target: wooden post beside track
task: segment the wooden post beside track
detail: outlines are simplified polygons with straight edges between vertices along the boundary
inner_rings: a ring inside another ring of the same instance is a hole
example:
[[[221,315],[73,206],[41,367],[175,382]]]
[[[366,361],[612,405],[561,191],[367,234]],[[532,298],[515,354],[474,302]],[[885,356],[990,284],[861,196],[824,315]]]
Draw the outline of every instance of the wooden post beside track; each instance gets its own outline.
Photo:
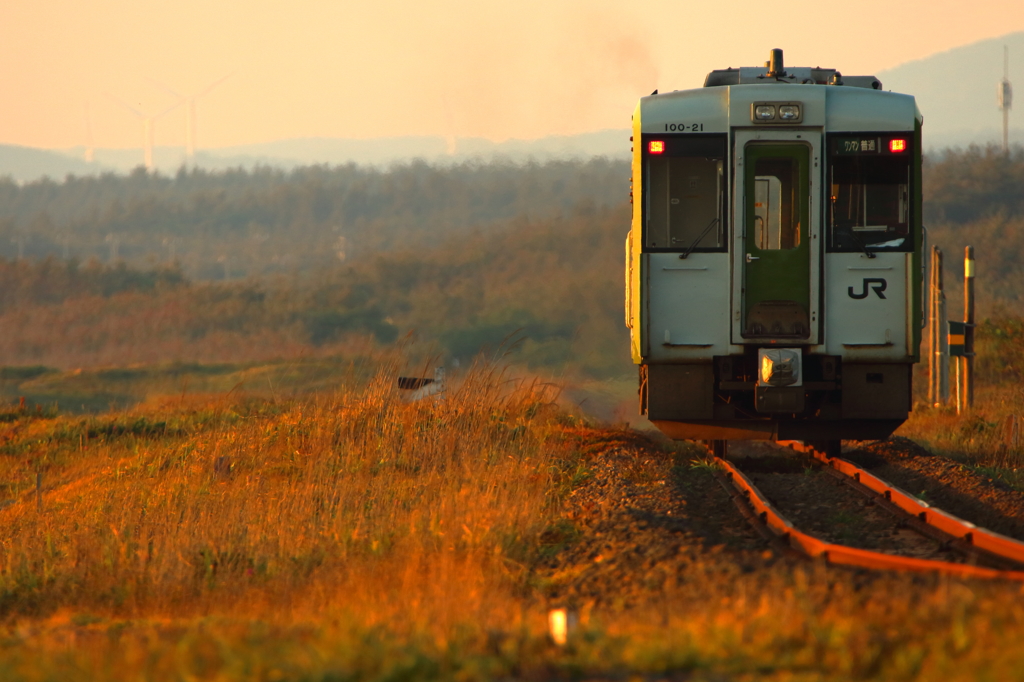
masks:
[[[973,406],[974,388],[974,336],[975,314],[975,288],[974,283],[975,271],[974,250],[972,246],[966,246],[965,251],[964,274],[964,306],[965,310],[964,349],[964,357],[963,361],[964,373],[963,389],[964,393],[964,405],[968,410]]]

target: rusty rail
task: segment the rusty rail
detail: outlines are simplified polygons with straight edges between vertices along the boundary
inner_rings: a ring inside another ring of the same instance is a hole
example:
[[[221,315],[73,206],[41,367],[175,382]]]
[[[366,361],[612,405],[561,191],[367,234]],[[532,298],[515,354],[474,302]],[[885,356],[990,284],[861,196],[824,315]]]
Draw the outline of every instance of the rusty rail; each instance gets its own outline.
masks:
[[[832,469],[848,477],[879,495],[903,511],[935,529],[984,551],[1002,558],[1024,564],[1024,543],[983,528],[936,508],[870,473],[847,460],[837,457],[830,457],[825,453],[799,441],[781,441],[780,444],[810,455]]]
[[[936,560],[913,558],[854,548],[825,542],[800,531],[780,514],[743,473],[725,459],[716,458],[734,485],[745,494],[748,502],[761,522],[790,547],[809,557],[820,557],[832,564],[874,569],[924,572],[933,572],[962,577],[991,578],[1024,581],[1024,571],[1008,571]],[[969,525],[976,538],[981,529],[958,519],[961,524]],[[1007,541],[1018,545],[1024,550],[1024,545],[1003,537]],[[800,443],[798,449],[807,452],[807,447]],[[936,509],[928,508],[927,513],[933,516]],[[941,512],[944,518],[957,518]],[[989,535],[997,535],[986,531],[982,531]],[[792,442],[783,443],[792,446]]]

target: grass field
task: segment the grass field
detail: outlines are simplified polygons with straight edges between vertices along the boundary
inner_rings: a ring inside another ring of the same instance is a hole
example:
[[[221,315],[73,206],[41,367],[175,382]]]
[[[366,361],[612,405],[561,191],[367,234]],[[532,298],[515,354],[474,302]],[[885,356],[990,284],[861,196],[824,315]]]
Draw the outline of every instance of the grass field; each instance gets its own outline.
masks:
[[[65,415],[13,406],[0,421],[0,517],[5,529],[0,546],[0,680],[325,680],[681,678],[686,679],[978,679],[1012,679],[1024,666],[1018,643],[1024,628],[1020,586],[898,576],[865,581],[818,566],[778,564],[750,572],[730,553],[702,550],[676,579],[628,607],[588,610],[571,646],[559,648],[547,639],[548,587],[555,578],[537,573],[541,561],[577,541],[564,508],[570,494],[588,481],[590,462],[621,432],[579,430],[580,419],[559,407],[552,387],[516,379],[493,367],[478,367],[453,384],[444,399],[405,403],[393,387],[398,364],[383,358],[377,364],[339,363],[315,393],[282,390],[307,383],[301,369],[253,367],[238,371],[271,376],[278,390],[229,390],[237,377],[225,368],[190,368],[191,376],[209,375],[209,393],[171,391],[163,400],[154,392],[132,409],[99,415]],[[680,487],[715,485],[705,467],[693,466],[688,451],[649,445],[657,463]]]
[[[375,371],[376,355],[368,354],[307,358],[267,362],[205,364],[197,363],[175,363],[121,367],[105,367],[64,371],[46,366],[0,367],[0,402],[16,403],[23,399],[28,408],[74,414],[94,414],[120,411],[147,405],[159,407],[175,397],[185,400],[238,393],[254,398],[277,399],[336,392],[339,384],[363,381]]]
[[[958,415],[954,404],[938,407],[930,407],[922,403],[917,404],[908,421],[898,432],[919,442],[933,451],[978,468],[1019,490],[1024,491],[1024,393],[1011,383],[996,385],[978,384],[973,407]]]
[[[51,417],[31,411],[9,413],[1,437],[5,535],[0,568],[0,604],[7,626],[0,663],[3,679],[60,677],[73,671],[125,679],[174,674],[175,666],[265,677],[276,668],[315,663],[316,639],[348,644],[326,660],[335,667],[348,650],[355,666],[384,666],[394,648],[416,654],[411,642],[455,640],[466,622],[487,630],[525,622],[520,595],[532,540],[555,515],[559,474],[545,445],[552,437],[550,398],[538,386],[512,386],[494,372],[473,373],[446,400],[404,404],[392,387],[395,368],[387,366],[367,382],[351,375],[352,387],[301,400],[229,395],[216,401],[185,400],[114,417]],[[245,644],[250,638],[275,643],[268,648]],[[53,646],[68,654],[51,657],[47,652]]]

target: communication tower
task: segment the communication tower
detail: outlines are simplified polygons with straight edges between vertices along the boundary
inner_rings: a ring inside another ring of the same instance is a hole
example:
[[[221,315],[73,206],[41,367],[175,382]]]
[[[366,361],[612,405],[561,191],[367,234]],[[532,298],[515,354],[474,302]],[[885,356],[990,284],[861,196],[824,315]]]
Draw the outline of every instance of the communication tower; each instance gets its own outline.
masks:
[[[1004,46],[1004,74],[1003,78],[997,85],[997,99],[999,108],[1002,113],[1003,133],[1002,142],[1003,152],[1007,154],[1009,150],[1008,141],[1008,117],[1012,102],[1012,89],[1011,84],[1008,78],[1008,46]]]

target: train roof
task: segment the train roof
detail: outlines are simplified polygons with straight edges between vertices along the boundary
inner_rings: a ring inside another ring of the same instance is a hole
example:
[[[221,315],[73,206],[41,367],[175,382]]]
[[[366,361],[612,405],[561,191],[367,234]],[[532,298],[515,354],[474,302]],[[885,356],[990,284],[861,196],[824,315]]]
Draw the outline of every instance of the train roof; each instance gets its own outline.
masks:
[[[835,69],[816,67],[795,67],[785,68],[782,49],[772,49],[770,60],[761,67],[744,67],[713,70],[707,76],[703,87],[714,87],[751,84],[770,84],[774,83],[830,85],[867,88],[881,90],[883,84],[874,76],[844,76]]]
[[[751,121],[751,106],[758,101],[799,101],[803,110],[802,126],[821,126],[827,131],[911,131],[924,120],[913,96],[881,90],[881,81],[872,76],[845,77],[833,69],[800,67],[787,69],[782,64],[782,50],[772,50],[772,59],[763,67],[748,67],[711,71],[703,88],[652,94],[639,100],[638,112],[642,111],[642,130],[653,133],[669,131],[681,121],[699,121],[702,132],[726,132],[733,127],[762,125]]]
[[[781,83],[795,84],[838,85],[852,87],[868,88],[878,90],[882,89],[882,82],[874,76],[844,76],[835,69],[815,67],[793,67],[786,69],[784,74],[770,75],[768,67],[747,67],[731,68],[720,70],[713,70],[707,76],[703,87],[713,87],[733,85]]]

